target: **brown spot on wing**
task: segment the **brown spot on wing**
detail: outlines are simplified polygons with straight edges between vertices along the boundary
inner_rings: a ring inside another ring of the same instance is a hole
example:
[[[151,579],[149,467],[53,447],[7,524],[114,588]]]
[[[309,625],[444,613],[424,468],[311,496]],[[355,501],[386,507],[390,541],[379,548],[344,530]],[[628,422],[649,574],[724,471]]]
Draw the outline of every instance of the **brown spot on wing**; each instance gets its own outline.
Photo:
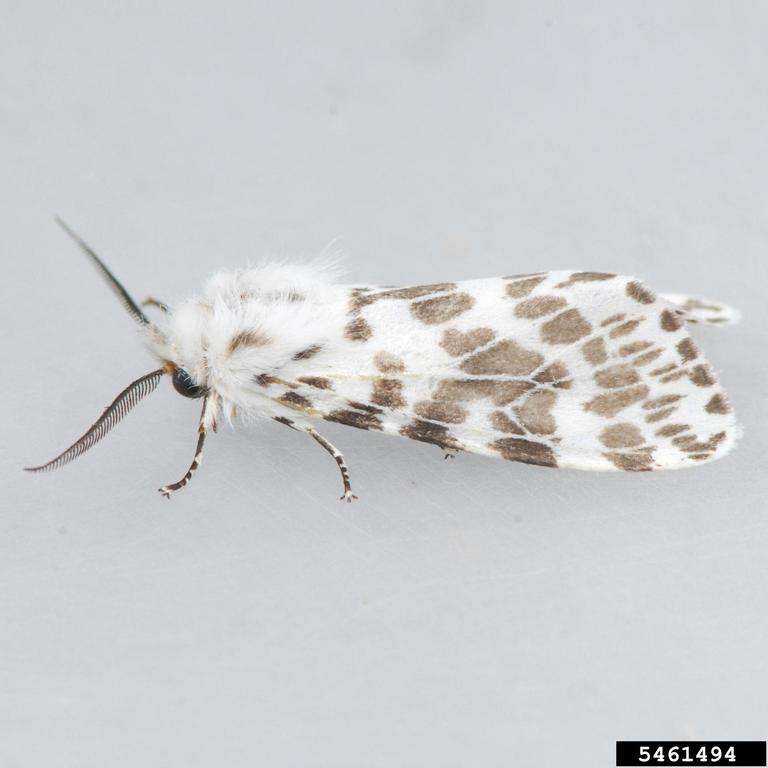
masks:
[[[522,405],[514,410],[523,426],[531,433],[544,435],[553,434],[556,428],[556,423],[551,414],[551,410],[556,400],[557,394],[550,390],[539,390],[531,394]]]
[[[567,280],[557,284],[556,288],[566,288],[578,283],[586,282],[603,281],[616,277],[614,273],[588,272],[577,272],[572,274]]]
[[[349,314],[357,315],[366,304],[371,302],[366,302],[366,295],[371,291],[367,288],[354,288],[350,291],[349,308]]]
[[[370,294],[370,298],[374,301],[384,299],[413,299],[418,298],[435,293],[453,291],[457,287],[455,283],[439,283],[435,284],[429,284],[390,289],[377,293]]]
[[[649,423],[653,423],[657,422],[662,421],[672,414],[677,409],[676,405],[671,407],[665,408],[645,416],[645,421]]]
[[[683,322],[677,314],[667,309],[662,311],[660,318],[660,325],[663,330],[669,332],[673,332],[679,330],[682,326]]]
[[[683,363],[690,362],[698,357],[698,351],[693,341],[689,338],[684,338],[675,346],[680,356]]]
[[[526,392],[535,387],[534,383],[527,381],[503,381],[491,379],[456,379],[441,381],[432,397],[437,400],[465,402],[489,397],[496,405],[502,406],[513,402]]]
[[[647,401],[642,406],[644,410],[652,410],[664,407],[677,402],[683,398],[683,395],[675,394],[661,396]]]
[[[722,394],[719,393],[712,396],[705,406],[705,410],[709,413],[720,414],[727,414],[730,410],[729,406],[725,398]]]
[[[460,367],[466,372],[475,375],[505,375],[520,376],[529,374],[544,362],[544,358],[540,353],[526,349],[512,340],[507,339],[498,342],[486,350],[476,353],[464,360]]]
[[[649,341],[636,341],[621,346],[619,349],[620,356],[625,357],[633,355],[649,347],[653,346],[653,342]]]
[[[632,366],[625,363],[620,363],[617,365],[612,365],[599,371],[595,371],[595,380],[598,386],[608,389],[616,389],[619,387],[627,387],[640,381],[640,376]]]
[[[537,277],[539,276],[546,277],[547,272],[537,272],[535,273],[517,273],[509,275],[503,276],[503,280],[516,280],[522,278]]]
[[[602,443],[608,448],[629,448],[636,447],[644,443],[644,439],[639,429],[635,425],[626,422],[606,426],[599,436]]]
[[[323,377],[313,377],[309,376],[307,377],[299,377],[297,380],[302,383],[317,389],[328,390],[333,390],[333,385],[330,379]]]
[[[642,304],[652,304],[656,299],[655,293],[637,281],[627,283],[626,288],[626,292],[629,297]]]
[[[490,444],[491,448],[498,451],[505,460],[514,461],[549,467],[557,467],[557,462],[553,450],[546,444],[521,438],[502,438]]]
[[[713,386],[716,382],[716,381],[707,365],[696,365],[689,373],[689,377],[692,383],[700,387],[706,387]]]
[[[349,400],[348,404],[351,408],[373,414],[382,414],[383,410],[382,409],[363,402],[353,401]]]
[[[322,350],[322,346],[318,344],[314,344],[294,354],[292,359],[296,361],[308,359],[314,356]]]
[[[299,410],[308,410],[312,408],[312,402],[307,398],[295,392],[289,391],[281,395],[278,399],[278,401],[287,406]]]
[[[706,442],[697,441],[696,437],[692,436],[681,436],[673,439],[672,443],[679,447],[683,451],[694,453],[706,451],[715,451],[717,447],[726,437],[727,432],[723,431],[712,435]]]
[[[686,424],[669,424],[671,425],[666,425],[657,430],[655,434],[660,437],[672,437],[681,433],[689,430],[690,426]]]
[[[587,361],[593,365],[599,365],[607,360],[607,353],[605,344],[602,338],[598,337],[584,343],[582,347],[582,354]]]
[[[348,410],[341,409],[335,410],[324,416],[325,420],[342,424],[365,430],[382,430],[382,425],[381,421],[375,414]]]
[[[664,376],[659,381],[663,383],[668,383],[679,379],[687,375],[687,371],[683,370],[678,371]]]
[[[267,387],[273,384],[279,384],[283,386],[295,389],[298,385],[294,383],[287,381],[273,375],[264,373],[253,376],[253,381],[263,387]]]
[[[613,417],[622,410],[643,399],[649,394],[649,388],[645,385],[641,385],[633,387],[603,394],[597,396],[584,405],[584,409],[606,417]]]
[[[627,364],[617,364],[595,372],[594,377],[597,384],[604,388],[613,389],[628,386],[636,383],[640,381],[640,376],[634,368]]]
[[[490,417],[490,421],[493,427],[498,431],[519,435],[524,435],[525,431],[505,413],[499,410],[491,413]]]
[[[613,324],[622,320],[626,317],[625,313],[619,313],[610,316],[601,322],[601,327],[606,327],[609,325]]]
[[[454,293],[414,302],[410,305],[411,313],[422,322],[429,325],[439,324],[448,321],[469,310],[475,304],[475,299],[467,293]]]
[[[348,323],[345,329],[345,335],[347,339],[354,341],[359,341],[364,342],[371,338],[373,332],[370,326],[364,318],[360,317],[356,317]]]
[[[364,307],[381,300],[409,300],[436,293],[455,290],[456,283],[440,283],[394,288],[378,291],[362,288],[352,289],[350,296],[350,309],[351,313],[357,313]]]
[[[414,412],[422,418],[434,421],[448,423],[463,423],[468,415],[466,410],[456,403],[447,401],[426,400],[415,403]]]
[[[640,355],[633,360],[632,364],[637,367],[645,365],[657,359],[664,351],[662,348],[657,348]]]
[[[468,354],[481,346],[484,346],[495,338],[496,333],[492,328],[480,327],[466,332],[462,332],[456,329],[448,329],[443,334],[440,344],[449,354],[455,357]]]
[[[569,374],[568,370],[564,364],[560,361],[556,361],[544,369],[534,377],[534,380],[540,383],[551,383],[558,382],[566,378]]]
[[[653,468],[653,453],[651,448],[638,449],[629,453],[609,452],[603,454],[603,456],[614,464],[619,469],[625,471],[651,471]]]
[[[535,319],[555,312],[567,306],[567,302],[564,298],[556,296],[539,296],[522,301],[515,308],[514,313],[516,317],[528,319]]]
[[[541,326],[541,335],[544,341],[552,345],[561,344],[570,344],[589,334],[592,330],[591,326],[583,317],[577,309],[573,308],[559,314]]]
[[[374,357],[374,363],[378,370],[385,373],[397,373],[404,372],[406,367],[404,361],[398,356],[385,351],[378,351]]]
[[[457,440],[449,435],[447,426],[420,419],[416,419],[411,423],[404,426],[399,430],[400,434],[410,439],[437,445],[443,448],[447,448],[460,449],[462,446]]]
[[[385,407],[395,409],[402,408],[406,403],[402,394],[403,384],[399,379],[379,378],[374,381],[371,399],[373,403]]]
[[[534,276],[512,282],[506,285],[506,294],[511,298],[522,298],[530,294],[533,289],[537,286],[545,279],[545,275]]]
[[[640,318],[627,321],[612,329],[609,334],[610,338],[617,338],[631,333],[640,325],[644,318]]]

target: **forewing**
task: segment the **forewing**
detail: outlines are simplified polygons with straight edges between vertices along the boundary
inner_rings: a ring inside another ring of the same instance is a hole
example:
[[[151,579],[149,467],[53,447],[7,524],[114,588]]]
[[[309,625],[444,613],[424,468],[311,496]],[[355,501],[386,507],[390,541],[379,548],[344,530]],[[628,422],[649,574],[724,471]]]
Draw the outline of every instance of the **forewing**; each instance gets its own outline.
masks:
[[[311,416],[454,448],[535,464],[596,470],[618,469],[635,471],[674,468],[702,463],[721,456],[733,445],[737,432],[729,403],[713,372],[684,327],[685,310],[631,278],[596,272],[552,272],[502,278],[390,289],[350,288],[348,321],[337,346],[292,371],[272,395],[278,403]]]

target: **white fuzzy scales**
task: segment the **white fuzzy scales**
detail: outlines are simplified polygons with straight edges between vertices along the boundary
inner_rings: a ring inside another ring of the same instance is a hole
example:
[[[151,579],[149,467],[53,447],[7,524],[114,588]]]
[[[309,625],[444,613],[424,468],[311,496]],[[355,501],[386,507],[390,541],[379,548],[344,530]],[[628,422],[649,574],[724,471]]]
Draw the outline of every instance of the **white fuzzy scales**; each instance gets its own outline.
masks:
[[[444,449],[456,449],[540,465],[597,470],[654,470],[700,464],[724,455],[738,436],[732,410],[711,368],[688,335],[684,321],[723,324],[737,317],[727,306],[677,295],[659,296],[633,278],[594,272],[554,272],[400,288],[339,285],[327,268],[277,265],[216,275],[201,295],[172,307],[164,324],[148,333],[150,347],[160,360],[186,370],[195,382],[209,391],[208,427],[218,415],[274,418],[306,431],[320,419],[433,443]]]

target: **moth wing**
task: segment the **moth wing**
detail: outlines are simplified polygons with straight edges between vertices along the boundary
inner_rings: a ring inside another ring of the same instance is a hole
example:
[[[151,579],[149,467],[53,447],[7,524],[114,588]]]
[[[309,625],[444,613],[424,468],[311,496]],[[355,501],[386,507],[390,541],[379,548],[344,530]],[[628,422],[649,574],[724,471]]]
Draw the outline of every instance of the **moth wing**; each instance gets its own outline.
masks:
[[[709,461],[727,453],[738,435],[732,411],[712,369],[686,331],[684,319],[696,318],[696,306],[685,310],[678,301],[659,296],[633,278],[593,272],[553,272],[522,276],[398,288],[351,288],[348,322],[336,349],[303,363],[279,398],[290,407],[327,420],[458,449],[533,464],[584,469],[642,471],[682,467]]]

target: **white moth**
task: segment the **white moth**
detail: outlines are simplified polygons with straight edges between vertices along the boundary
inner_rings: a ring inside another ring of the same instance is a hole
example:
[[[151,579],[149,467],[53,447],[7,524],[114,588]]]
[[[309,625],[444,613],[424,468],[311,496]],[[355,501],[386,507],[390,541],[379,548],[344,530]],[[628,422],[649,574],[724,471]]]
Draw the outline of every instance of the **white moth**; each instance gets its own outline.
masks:
[[[139,325],[159,367],[129,385],[77,442],[50,462],[29,469],[36,472],[60,467],[92,447],[167,374],[180,395],[203,400],[195,458],[183,479],[158,489],[165,497],[185,486],[200,463],[204,440],[220,419],[267,417],[309,435],[334,457],[340,469],[346,501],[354,499],[344,456],[314,428],[323,420],[434,444],[446,452],[466,451],[541,466],[599,470],[649,471],[702,464],[728,453],[738,435],[732,411],[712,370],[686,331],[685,323],[724,324],[736,321],[737,312],[718,303],[669,294],[659,296],[636,279],[602,272],[560,271],[408,287],[347,286],[337,283],[328,267],[273,264],[214,275],[201,294],[170,307],[152,298],[143,303],[160,309],[158,322],[150,320],[91,249],[63,223],[59,222],[91,259]]]

